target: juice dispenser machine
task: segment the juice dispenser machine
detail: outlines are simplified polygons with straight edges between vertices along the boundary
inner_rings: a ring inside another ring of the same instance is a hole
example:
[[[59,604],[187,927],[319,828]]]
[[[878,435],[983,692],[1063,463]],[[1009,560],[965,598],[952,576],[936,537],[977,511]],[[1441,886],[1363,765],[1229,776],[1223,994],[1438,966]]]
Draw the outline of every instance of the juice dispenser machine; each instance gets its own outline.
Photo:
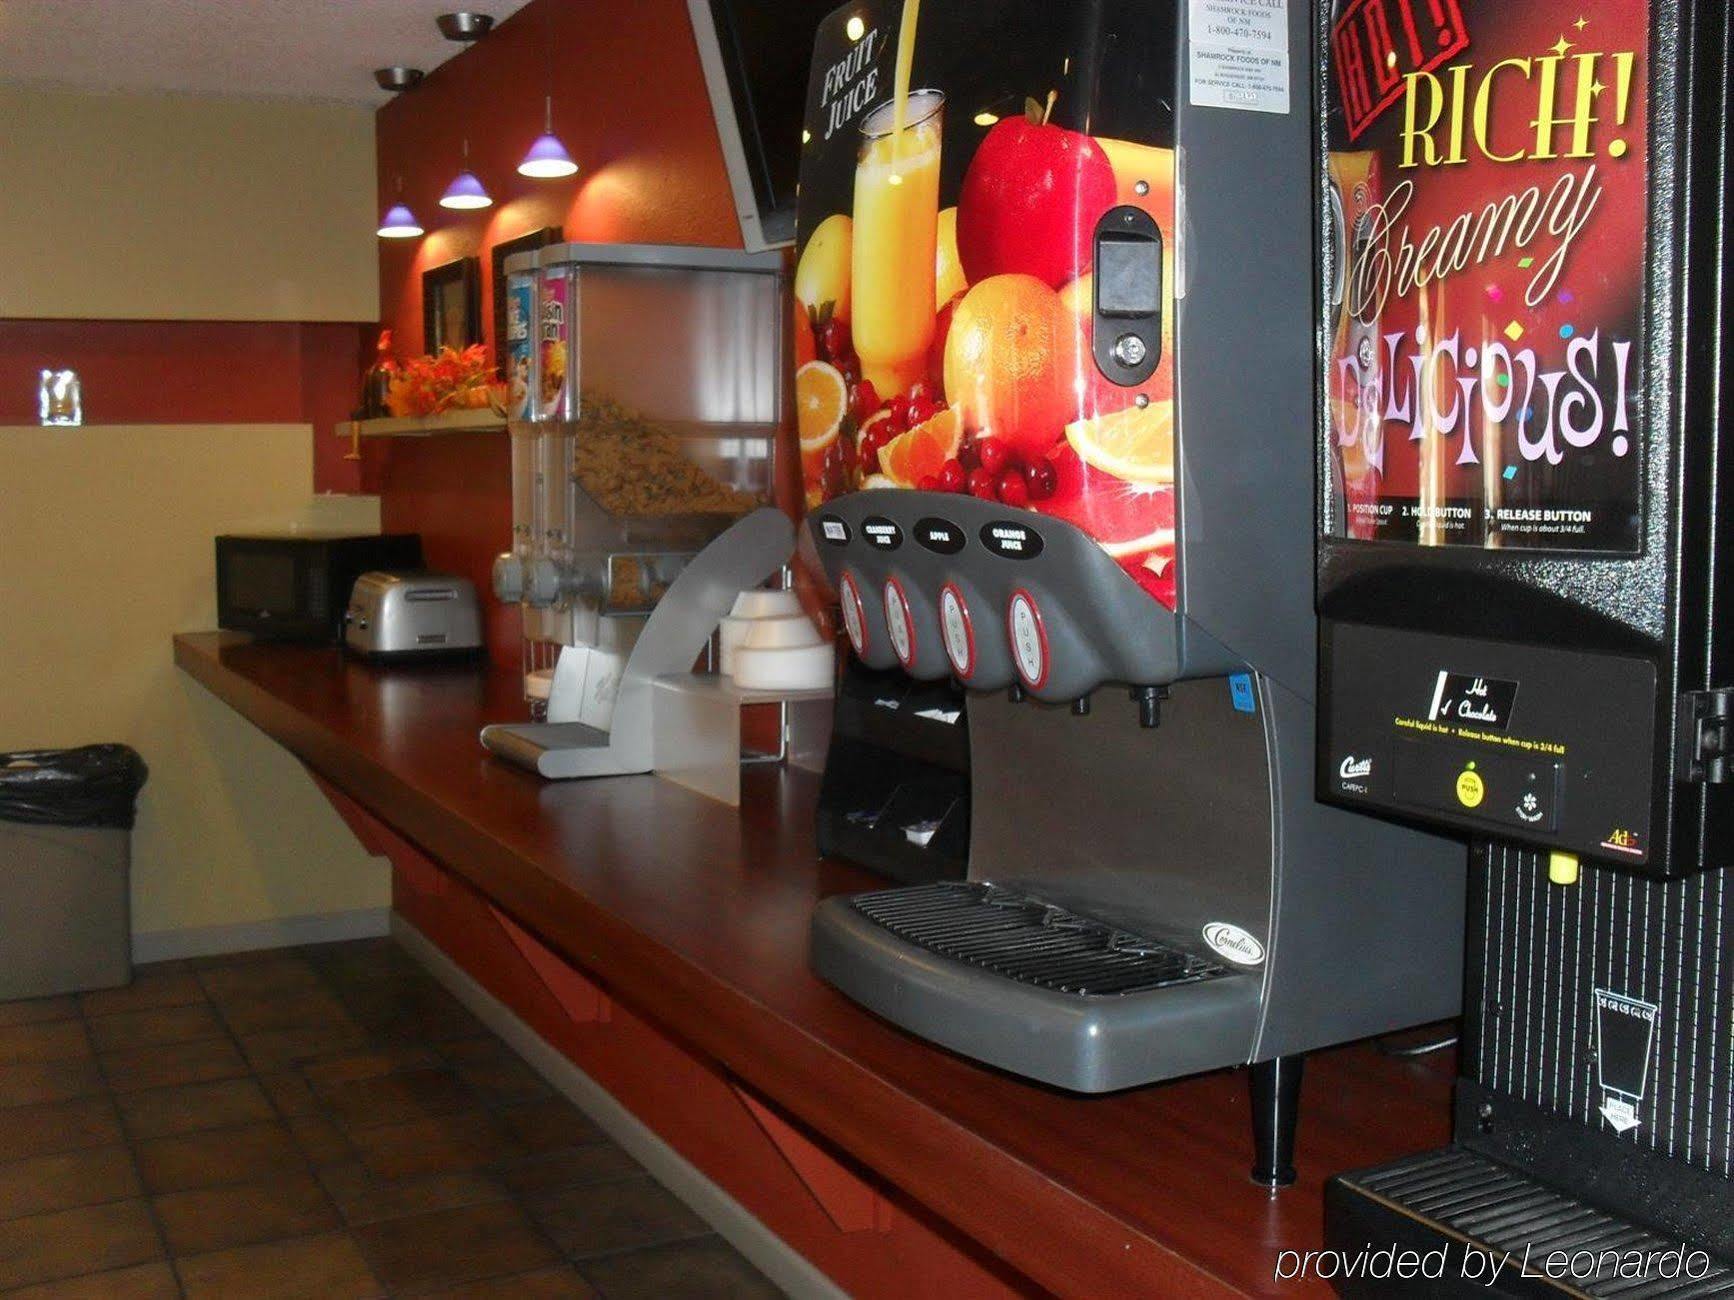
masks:
[[[1454,1014],[1459,1004],[1464,852],[1447,841],[1325,807],[1312,798],[1316,623],[1313,608],[1311,144],[1305,6],[1251,8],[1234,23],[1204,5],[1014,0],[850,4],[821,25],[809,94],[795,287],[807,331],[797,385],[810,529],[860,665],[966,688],[970,787],[967,877],[828,899],[812,924],[812,963],[822,976],[882,1017],[975,1059],[1069,1090],[1102,1092],[1222,1067],[1252,1064],[1257,1178],[1287,1182],[1301,1053],[1324,1045]],[[882,789],[861,782],[862,809],[872,816]]]
[[[786,422],[786,277],[781,256],[706,248],[572,243],[517,255],[508,260],[506,368],[513,475],[512,547],[494,563],[495,594],[522,607],[526,695],[539,719],[486,727],[481,741],[497,755],[551,778],[649,772],[656,764],[654,707],[657,679],[690,672],[739,593],[781,573],[794,548],[788,517],[770,506],[774,441]]]
[[[1341,1285],[1353,1295],[1553,1294],[1690,1297],[1734,1294],[1734,887],[1734,790],[1730,762],[1734,642],[1716,604],[1731,554],[1725,495],[1730,473],[1727,237],[1730,11],[1720,0],[1590,0],[1564,8],[1536,0],[1390,5],[1350,0],[1322,13],[1325,255],[1318,588],[1322,627],[1318,792],[1349,809],[1457,831],[1472,842],[1464,1041],[1452,1147],[1334,1180],[1327,1189],[1327,1237],[1345,1255],[1395,1244],[1422,1250],[1434,1269],[1407,1289],[1386,1277]]]

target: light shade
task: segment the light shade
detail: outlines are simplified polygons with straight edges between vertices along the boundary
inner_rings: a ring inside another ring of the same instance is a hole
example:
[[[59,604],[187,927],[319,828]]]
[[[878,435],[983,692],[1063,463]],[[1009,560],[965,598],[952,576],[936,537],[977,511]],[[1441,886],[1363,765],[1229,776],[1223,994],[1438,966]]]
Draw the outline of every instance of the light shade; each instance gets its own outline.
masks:
[[[410,238],[422,236],[424,230],[408,207],[400,202],[393,205],[386,213],[377,231],[378,236],[384,238]]]
[[[463,170],[456,176],[439,200],[440,206],[450,209],[479,209],[491,206],[493,201],[478,178],[471,171]]]
[[[560,140],[550,132],[542,135],[536,139],[518,166],[517,171],[522,175],[533,178],[556,178],[574,175],[579,169]]]

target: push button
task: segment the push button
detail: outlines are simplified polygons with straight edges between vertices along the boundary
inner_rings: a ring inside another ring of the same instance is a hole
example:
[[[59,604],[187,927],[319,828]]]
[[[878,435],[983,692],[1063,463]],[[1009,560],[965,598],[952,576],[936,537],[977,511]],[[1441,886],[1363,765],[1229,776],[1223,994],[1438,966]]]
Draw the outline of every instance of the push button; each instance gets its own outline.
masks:
[[[1458,774],[1456,781],[1455,791],[1458,802],[1464,807],[1470,809],[1478,808],[1484,801],[1486,794],[1486,786],[1484,780],[1471,764]]]
[[[1465,747],[1405,738],[1394,746],[1392,793],[1397,802],[1506,826],[1534,835],[1552,835],[1558,828],[1563,778],[1561,763],[1492,752],[1467,751]]]
[[[1046,682],[1048,675],[1048,647],[1045,629],[1034,597],[1021,588],[1013,593],[1008,609],[1008,634],[1015,667],[1026,688],[1039,690]]]

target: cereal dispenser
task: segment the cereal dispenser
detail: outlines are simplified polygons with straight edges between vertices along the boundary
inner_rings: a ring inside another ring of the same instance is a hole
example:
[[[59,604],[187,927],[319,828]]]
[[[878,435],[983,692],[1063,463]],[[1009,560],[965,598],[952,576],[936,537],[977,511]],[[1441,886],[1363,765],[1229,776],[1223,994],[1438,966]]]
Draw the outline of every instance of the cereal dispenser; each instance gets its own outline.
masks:
[[[646,771],[653,765],[651,702],[655,678],[690,671],[739,592],[780,573],[793,548],[791,525],[770,502],[774,441],[785,420],[785,276],[780,256],[701,248],[573,243],[518,255],[507,261],[509,319],[515,307],[528,317],[528,328],[507,334],[513,462],[513,546],[495,562],[495,594],[523,607],[526,694],[540,716],[535,723],[489,726],[482,742],[499,755],[553,778]]]

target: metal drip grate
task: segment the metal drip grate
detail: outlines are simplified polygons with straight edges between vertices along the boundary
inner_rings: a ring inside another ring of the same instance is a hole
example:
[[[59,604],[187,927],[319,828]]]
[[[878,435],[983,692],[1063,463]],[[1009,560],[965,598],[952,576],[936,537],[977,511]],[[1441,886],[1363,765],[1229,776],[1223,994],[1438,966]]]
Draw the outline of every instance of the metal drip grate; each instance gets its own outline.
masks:
[[[1024,983],[1060,992],[1084,996],[1124,995],[1215,978],[1228,972],[1219,965],[1016,892],[988,884],[969,882],[949,882],[861,894],[849,900],[855,909],[891,933],[930,952]]]
[[[1478,1155],[1454,1148],[1411,1158],[1373,1170],[1343,1176],[1340,1182],[1408,1217],[1437,1225],[1440,1229],[1518,1261],[1528,1256],[1536,1265],[1555,1250],[1569,1256],[1599,1257],[1605,1252],[1646,1254],[1679,1248],[1680,1243],[1593,1208]],[[1702,1278],[1652,1276],[1640,1281],[1611,1270],[1607,1276],[1575,1280],[1561,1292],[1586,1297],[1620,1296],[1623,1300],[1727,1300],[1734,1295],[1734,1269],[1716,1261]]]

